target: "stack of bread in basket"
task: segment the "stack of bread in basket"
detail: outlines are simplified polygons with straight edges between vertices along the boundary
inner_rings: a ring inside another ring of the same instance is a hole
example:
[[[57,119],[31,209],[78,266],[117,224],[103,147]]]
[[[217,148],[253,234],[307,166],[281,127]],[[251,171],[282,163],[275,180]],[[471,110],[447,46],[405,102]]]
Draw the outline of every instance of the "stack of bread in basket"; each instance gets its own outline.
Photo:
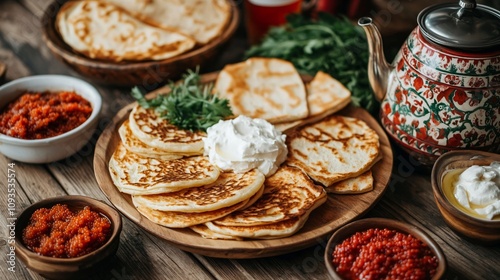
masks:
[[[170,228],[190,228],[205,238],[238,240],[250,238],[263,239],[280,238],[292,235],[302,228],[313,211],[327,201],[328,193],[363,193],[373,189],[371,168],[380,158],[379,138],[375,131],[361,120],[334,114],[350,103],[350,92],[336,80],[327,74],[320,72],[309,82],[305,83],[292,64],[284,60],[265,58],[252,58],[242,62],[226,66],[219,74],[215,82],[214,90],[220,97],[228,99],[234,115],[244,115],[267,120],[286,135],[287,157],[274,174],[265,175],[256,169],[241,173],[220,169],[204,155],[204,133],[179,129],[160,117],[152,110],[136,105],[125,122],[118,128],[121,140],[109,162],[109,171],[115,185],[122,192],[131,195],[133,203],[139,212],[153,222]]]
[[[173,0],[152,1],[132,0],[86,0],[82,1],[67,1],[58,12],[56,19],[56,28],[64,42],[77,52],[90,58],[117,62],[124,61],[159,60],[170,58],[207,44],[221,35],[229,23],[231,16],[231,2],[227,0],[185,0],[181,1]]]

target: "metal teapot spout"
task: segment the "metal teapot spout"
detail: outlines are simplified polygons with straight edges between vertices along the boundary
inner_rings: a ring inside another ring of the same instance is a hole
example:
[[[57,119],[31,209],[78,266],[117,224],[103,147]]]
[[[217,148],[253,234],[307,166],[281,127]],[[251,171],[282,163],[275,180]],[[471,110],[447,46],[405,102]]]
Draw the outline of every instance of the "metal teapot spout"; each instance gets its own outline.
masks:
[[[369,81],[376,98],[380,101],[384,98],[387,91],[389,81],[389,77],[393,67],[386,61],[383,49],[382,37],[378,29],[371,18],[367,17],[363,17],[359,19],[358,23],[364,30],[366,34],[369,48],[369,60],[368,71]]]

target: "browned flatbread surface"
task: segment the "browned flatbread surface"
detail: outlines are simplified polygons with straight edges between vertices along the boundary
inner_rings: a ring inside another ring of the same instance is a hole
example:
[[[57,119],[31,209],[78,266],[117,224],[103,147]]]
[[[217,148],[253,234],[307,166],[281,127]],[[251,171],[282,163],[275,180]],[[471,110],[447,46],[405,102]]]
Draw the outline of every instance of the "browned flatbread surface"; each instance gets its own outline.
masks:
[[[198,131],[193,132],[189,130],[180,129],[176,126],[171,124],[152,109],[146,109],[137,104],[132,110],[129,116],[129,126],[133,134],[141,141],[152,147],[157,148],[170,153],[191,154],[203,154],[203,142],[202,138],[206,136],[206,133]]]
[[[164,150],[158,148],[152,147],[145,143],[141,141],[135,136],[130,128],[129,124],[129,120],[125,120],[120,127],[118,131],[120,136],[120,139],[123,145],[128,151],[146,156],[152,157],[156,157],[161,159],[168,160],[182,158],[184,154],[176,153],[170,153]]]
[[[149,157],[127,151],[121,142],[119,144],[109,162],[109,171],[115,185],[122,192],[135,195],[153,194],[177,191],[181,189],[205,185],[216,181],[220,172],[218,168],[210,163],[207,157],[201,156],[196,156],[170,160],[164,160]]]
[[[369,170],[356,177],[351,178],[335,183],[330,186],[325,188],[328,193],[343,194],[359,194],[367,192],[373,190],[373,179],[372,172],[373,171]]]
[[[235,115],[245,115],[252,118],[261,118],[273,123],[292,121],[307,117],[308,113],[308,107],[306,99],[306,92],[304,84],[299,74],[293,64],[285,60],[273,58],[250,58],[249,60],[234,64],[226,65],[219,74],[215,84],[214,90],[223,98],[227,98]]]
[[[327,187],[336,182],[357,176],[369,170],[378,158],[380,145],[378,134],[364,122],[358,119],[337,115],[332,115],[318,122],[302,127],[291,133],[287,138],[287,144],[289,151],[289,155],[286,164],[300,168],[314,180]]]
[[[281,166],[276,173],[266,179],[264,183],[265,188],[264,193],[256,202],[247,208],[232,213],[222,218],[215,220],[214,223],[219,225],[234,226],[241,226],[260,225],[279,222],[285,220],[304,215],[317,201],[322,199],[326,194],[322,187],[314,184],[307,175],[303,173],[300,169],[288,166]]]
[[[221,172],[219,176],[215,182],[199,187],[188,188],[175,192],[155,194],[156,195],[134,195],[132,198],[135,204],[144,205],[156,210],[167,211],[194,212],[202,212],[215,210],[230,206],[240,202],[248,200],[260,190],[264,182],[265,176],[256,169],[243,173]]]
[[[339,111],[349,104],[351,100],[351,92],[346,88],[337,80],[325,72],[318,71],[311,82],[306,83],[307,95],[307,101],[309,114],[306,118],[290,122],[284,122],[275,124],[275,127],[280,131],[285,132],[296,127],[311,123],[318,121],[327,116]]]
[[[200,44],[206,44],[219,36],[227,25],[231,17],[231,12],[230,1],[226,0],[158,0],[151,1],[139,0],[101,0],[99,1],[112,3],[122,8],[135,17],[151,25],[159,27],[166,30],[172,30],[187,35],[195,40]]]
[[[196,43],[193,39],[177,31],[158,28],[147,24],[135,18],[115,5],[99,1],[69,1],[63,4],[56,17],[56,27],[65,43],[78,52],[92,59],[108,60],[118,62],[125,60],[133,61],[140,60],[161,60],[179,55],[193,48]]]
[[[241,202],[230,206],[210,211],[200,212],[189,212],[167,211],[163,211],[155,210],[151,208],[146,205],[135,205],[137,210],[143,215],[150,220],[155,223],[159,224],[163,226],[174,228],[183,228],[211,221],[229,214],[244,206],[248,201],[241,201]]]
[[[276,222],[257,225],[239,226],[230,226],[217,224],[212,221],[205,223],[209,230],[219,234],[244,238],[267,239],[273,239],[286,237],[294,234],[302,228],[308,219],[312,211],[326,202],[327,196],[325,195],[319,199],[309,208],[307,212],[302,215]]]

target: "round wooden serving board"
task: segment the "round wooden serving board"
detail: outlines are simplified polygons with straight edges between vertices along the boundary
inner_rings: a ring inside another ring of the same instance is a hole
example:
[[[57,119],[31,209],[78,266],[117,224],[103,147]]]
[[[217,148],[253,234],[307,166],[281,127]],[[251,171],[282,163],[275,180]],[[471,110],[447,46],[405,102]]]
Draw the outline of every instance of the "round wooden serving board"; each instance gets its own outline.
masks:
[[[327,202],[312,212],[304,227],[294,235],[285,238],[266,240],[246,240],[242,241],[205,239],[189,229],[174,229],[161,226],[150,221],[139,213],[132,203],[130,195],[122,193],[115,187],[108,171],[108,162],[120,140],[118,129],[121,124],[128,116],[135,103],[133,103],[120,110],[102,134],[97,142],[94,158],[94,170],[98,185],[110,201],[120,212],[145,230],[161,238],[183,250],[207,256],[225,258],[255,258],[279,255],[303,249],[317,244],[341,226],[362,216],[381,198],[387,186],[392,171],[393,157],[390,143],[384,131],[373,117],[365,109],[349,106],[336,114],[358,118],[364,121],[379,134],[380,139],[382,159],[375,164],[372,169],[374,180],[374,190],[363,194],[349,195],[340,195],[328,194]],[[202,81],[207,82],[214,81],[218,73],[211,73],[202,76]],[[168,91],[164,88],[153,92],[149,96]]]

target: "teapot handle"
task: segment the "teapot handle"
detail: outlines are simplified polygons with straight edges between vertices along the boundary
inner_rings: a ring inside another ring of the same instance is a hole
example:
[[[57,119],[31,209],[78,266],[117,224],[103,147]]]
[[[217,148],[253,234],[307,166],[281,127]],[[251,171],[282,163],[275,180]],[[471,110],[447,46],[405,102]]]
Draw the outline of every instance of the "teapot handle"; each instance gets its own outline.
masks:
[[[465,12],[469,10],[475,9],[477,5],[475,0],[460,0],[459,2],[459,6],[462,7],[458,10],[456,15],[458,19],[461,19]]]

